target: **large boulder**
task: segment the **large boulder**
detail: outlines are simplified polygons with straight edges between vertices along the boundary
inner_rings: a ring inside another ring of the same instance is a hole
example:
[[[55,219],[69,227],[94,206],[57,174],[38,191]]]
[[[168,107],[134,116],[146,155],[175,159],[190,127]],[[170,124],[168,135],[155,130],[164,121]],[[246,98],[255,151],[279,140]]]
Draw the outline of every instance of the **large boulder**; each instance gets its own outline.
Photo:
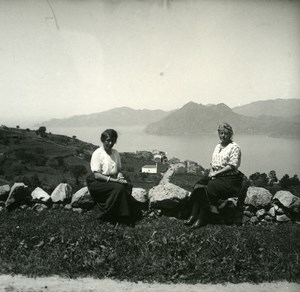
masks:
[[[259,209],[267,207],[271,205],[272,195],[269,191],[264,188],[260,187],[252,187],[252,186],[248,188],[247,193],[245,200],[245,204],[250,205],[256,208],[257,209]]]
[[[95,204],[95,203],[92,198],[87,187],[83,187],[75,193],[72,197],[71,206],[74,208],[80,208],[89,210],[93,208]]]
[[[149,195],[150,207],[156,208],[159,209],[170,209],[178,206],[178,204],[187,198],[190,194],[188,191],[180,187],[168,182],[167,182],[163,184],[159,184],[159,185],[154,187],[149,190]]]
[[[148,202],[148,194],[146,190],[142,188],[133,188],[132,191],[132,195],[136,201],[141,202],[139,203],[144,203]]]
[[[8,209],[11,209],[16,206],[20,204],[29,200],[30,196],[29,190],[27,186],[23,183],[14,183],[10,191],[7,199],[5,203],[5,207]]]
[[[50,199],[50,195],[42,189],[38,187],[37,186],[31,194],[32,199],[38,201],[44,202],[45,203]]]
[[[292,194],[291,192],[287,191],[282,191],[283,190],[276,192],[276,193],[273,198],[273,202],[275,203],[279,203],[278,202],[284,207],[288,209],[293,212],[300,213],[300,198]]]
[[[10,190],[11,189],[9,185],[7,184],[8,185],[4,185],[0,186],[0,201],[6,201],[8,197]]]
[[[69,184],[65,183],[60,183],[54,190],[51,195],[51,198],[54,203],[61,202],[65,202],[63,201],[70,200],[72,197],[72,188]]]

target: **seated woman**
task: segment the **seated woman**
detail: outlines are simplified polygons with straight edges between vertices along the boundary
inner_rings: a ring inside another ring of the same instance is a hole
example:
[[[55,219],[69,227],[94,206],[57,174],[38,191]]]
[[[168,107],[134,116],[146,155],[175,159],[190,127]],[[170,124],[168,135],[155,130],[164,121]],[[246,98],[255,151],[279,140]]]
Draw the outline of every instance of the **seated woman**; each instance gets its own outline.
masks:
[[[220,200],[224,200],[239,192],[241,188],[243,180],[243,174],[238,169],[241,163],[241,150],[239,145],[232,141],[233,131],[232,127],[227,123],[221,123],[218,128],[218,134],[221,142],[216,146],[212,156],[211,167],[208,177],[201,180],[196,183],[190,197],[190,202],[192,206],[191,216],[186,220],[184,224],[193,228],[198,228],[205,225],[207,221],[207,212],[211,205],[217,206]]]
[[[112,149],[117,140],[118,136],[116,131],[112,129],[106,129],[101,135],[101,141],[103,145],[94,151],[91,158],[90,166],[93,173],[87,177],[87,186],[89,191],[99,210],[98,218],[104,221],[109,221],[115,223],[122,223],[128,225],[134,225],[135,219],[134,204],[134,200],[131,195],[132,191],[132,187],[123,176],[121,172],[121,159],[117,150]]]

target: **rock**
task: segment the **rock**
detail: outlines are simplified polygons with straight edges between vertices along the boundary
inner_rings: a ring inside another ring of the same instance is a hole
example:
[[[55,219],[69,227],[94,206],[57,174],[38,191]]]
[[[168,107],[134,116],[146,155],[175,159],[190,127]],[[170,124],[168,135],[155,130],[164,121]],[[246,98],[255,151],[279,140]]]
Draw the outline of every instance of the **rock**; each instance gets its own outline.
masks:
[[[23,183],[14,183],[10,191],[7,199],[5,203],[5,207],[9,209],[13,208],[14,206],[19,204],[24,201],[28,199],[29,195],[29,191],[27,186]]]
[[[250,222],[250,217],[246,216],[243,216],[242,221],[243,224]]]
[[[245,204],[254,206],[257,210],[258,209],[270,206],[271,204],[272,194],[267,190],[263,188],[259,187],[249,187],[247,191],[247,194],[245,200]]]
[[[273,217],[269,215],[267,215],[263,218],[267,221],[272,221],[275,219],[273,218],[274,216]]]
[[[290,219],[287,215],[283,214],[284,215],[278,215],[276,216],[276,220],[279,222],[286,222],[290,221]]]
[[[276,214],[280,215],[285,214],[285,210],[284,212],[283,208],[279,208],[276,210]]]
[[[135,197],[133,198],[139,202],[144,203],[148,202],[148,194],[146,190],[142,188],[133,188],[132,192],[132,196]]]
[[[165,172],[163,177],[160,182],[160,184],[164,184],[169,183],[171,177],[177,169],[181,167],[181,164],[180,163],[176,163],[178,164],[170,165],[169,169]]]
[[[81,208],[73,208],[73,211],[80,214],[83,213],[83,209]]]
[[[276,209],[276,207],[274,206],[270,208],[268,212],[269,215],[273,217],[275,217]]]
[[[0,202],[0,207],[5,207],[5,202],[1,201]]]
[[[38,187],[37,186],[31,194],[32,199],[44,202],[46,202],[50,199],[50,195],[42,189]]]
[[[256,216],[260,219],[263,218],[266,213],[266,210],[264,209],[260,209],[256,212]]]
[[[244,207],[245,212],[246,211],[251,211],[251,206],[247,205]]]
[[[72,208],[71,204],[66,204],[64,207],[65,210],[71,210]]]
[[[56,203],[57,202],[63,202],[66,200],[67,200],[71,199],[72,195],[72,188],[69,184],[65,183],[60,183],[54,190],[51,195],[51,197],[52,201]]]
[[[297,213],[300,213],[300,198],[292,194],[291,192],[287,191],[278,191],[273,198],[273,202],[280,202],[281,205],[290,210]]]
[[[49,208],[45,205],[40,203],[36,203],[33,207],[32,209],[33,209],[34,211],[41,212],[45,210]]]
[[[250,218],[250,222],[253,224],[255,224],[259,222],[259,219],[255,216],[254,216]]]
[[[159,184],[159,185],[154,187],[149,190],[149,196],[150,206],[154,208],[162,209],[167,208],[165,209],[170,209],[176,207],[181,202],[188,197],[190,193],[182,188],[168,182],[167,182],[163,184]]]
[[[253,213],[249,211],[247,211],[247,210],[243,212],[244,215],[248,217],[252,217],[253,215]]]
[[[0,201],[6,201],[8,197],[10,190],[11,189],[9,185],[7,184],[8,185],[4,185],[0,186]]]
[[[90,210],[94,207],[95,203],[92,198],[89,192],[87,187],[83,187],[75,193],[72,197],[71,206],[74,208],[81,208],[85,209]]]

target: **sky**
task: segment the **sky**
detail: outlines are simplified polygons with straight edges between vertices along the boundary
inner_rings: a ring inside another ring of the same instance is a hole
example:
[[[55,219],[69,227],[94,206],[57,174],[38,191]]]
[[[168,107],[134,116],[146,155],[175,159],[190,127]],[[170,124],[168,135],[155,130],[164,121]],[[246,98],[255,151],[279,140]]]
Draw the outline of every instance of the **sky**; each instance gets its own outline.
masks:
[[[259,100],[283,98],[300,98],[300,1],[274,0],[168,0],[10,0],[0,0],[0,110],[1,124],[25,126],[53,118],[66,118],[71,116],[105,111],[117,107],[126,106],[136,109],[153,109],[174,110],[191,101],[204,104],[224,103],[231,107],[247,104]]]

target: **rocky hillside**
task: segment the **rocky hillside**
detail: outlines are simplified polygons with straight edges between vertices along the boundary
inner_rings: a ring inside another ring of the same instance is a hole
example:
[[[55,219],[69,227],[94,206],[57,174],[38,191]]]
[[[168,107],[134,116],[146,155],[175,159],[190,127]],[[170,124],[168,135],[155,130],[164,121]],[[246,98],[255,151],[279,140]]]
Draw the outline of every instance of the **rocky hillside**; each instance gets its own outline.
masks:
[[[254,102],[249,104],[232,108],[234,112],[239,114],[252,117],[267,116],[273,116],[287,118],[298,116],[300,112],[300,99],[277,99],[273,100],[267,100]]]
[[[89,172],[89,167],[90,155],[97,146],[83,142],[77,139],[61,135],[56,135],[49,133],[40,133],[37,131],[2,127],[0,130],[0,183],[10,183],[14,181],[24,181],[28,185],[34,184],[36,185],[41,184],[46,189],[50,189],[61,182],[68,182],[72,184],[76,184],[76,178],[80,179]]]
[[[89,127],[103,125],[109,125],[114,126],[121,125],[125,126],[132,125],[146,125],[153,122],[157,121],[165,117],[169,112],[161,110],[150,110],[146,109],[140,110],[135,110],[128,107],[118,107],[110,110],[92,114],[87,115],[83,115],[73,116],[69,118],[61,119],[54,119],[47,121],[43,122],[36,126],[61,127]]]

